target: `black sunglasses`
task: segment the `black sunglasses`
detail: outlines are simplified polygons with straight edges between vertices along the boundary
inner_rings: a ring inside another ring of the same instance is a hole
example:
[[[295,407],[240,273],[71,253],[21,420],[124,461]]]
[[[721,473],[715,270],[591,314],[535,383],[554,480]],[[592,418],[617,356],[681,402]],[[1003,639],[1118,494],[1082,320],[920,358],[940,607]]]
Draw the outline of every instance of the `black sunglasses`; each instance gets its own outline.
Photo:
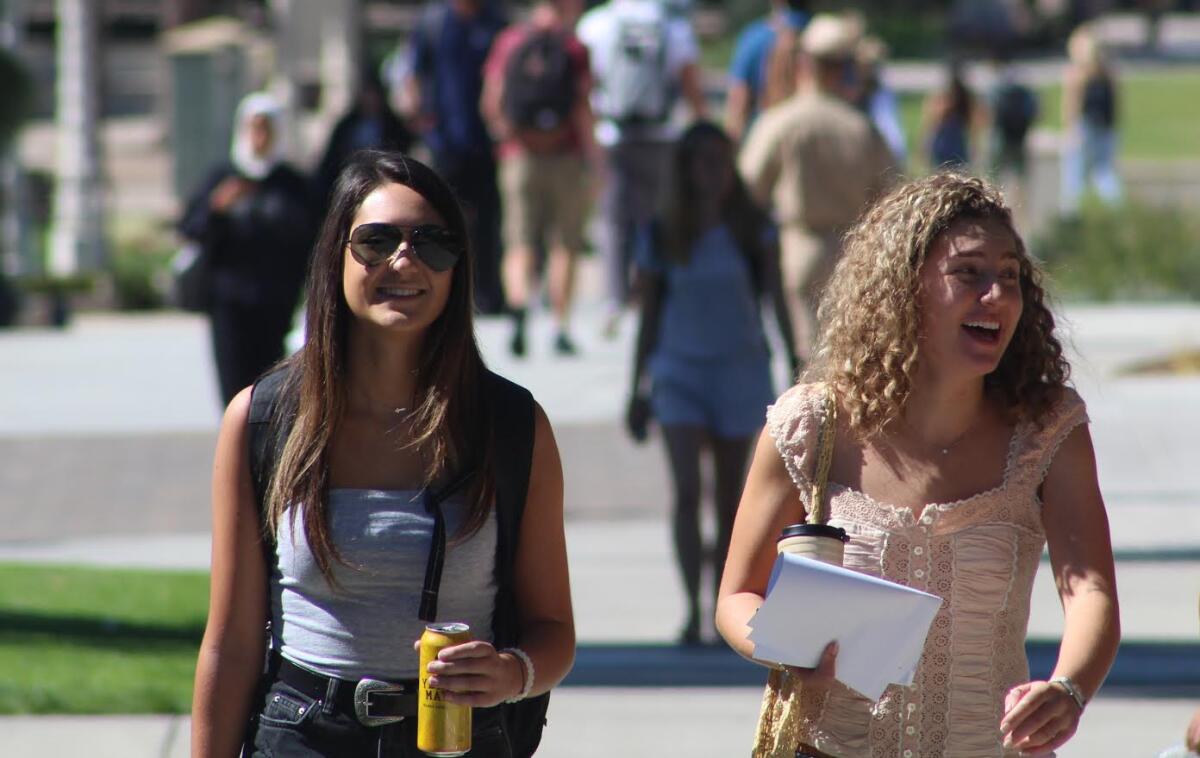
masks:
[[[435,225],[421,225],[413,227],[406,227],[385,223],[368,223],[357,226],[352,232],[348,244],[352,254],[358,262],[367,267],[373,267],[389,260],[396,254],[407,235],[410,253],[435,272],[443,272],[453,267],[465,251],[465,246],[460,236],[446,227]]]

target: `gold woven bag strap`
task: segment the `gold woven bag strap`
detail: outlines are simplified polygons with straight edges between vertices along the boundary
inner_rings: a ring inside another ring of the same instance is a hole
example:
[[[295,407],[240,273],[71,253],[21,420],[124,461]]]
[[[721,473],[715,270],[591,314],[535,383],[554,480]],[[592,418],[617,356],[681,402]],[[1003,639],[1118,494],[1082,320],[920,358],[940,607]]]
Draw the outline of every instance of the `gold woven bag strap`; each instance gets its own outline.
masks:
[[[816,468],[812,485],[809,504],[808,523],[817,524],[825,524],[829,515],[825,511],[825,499],[836,431],[837,407],[832,388],[828,388],[825,394],[825,411],[819,434]]]

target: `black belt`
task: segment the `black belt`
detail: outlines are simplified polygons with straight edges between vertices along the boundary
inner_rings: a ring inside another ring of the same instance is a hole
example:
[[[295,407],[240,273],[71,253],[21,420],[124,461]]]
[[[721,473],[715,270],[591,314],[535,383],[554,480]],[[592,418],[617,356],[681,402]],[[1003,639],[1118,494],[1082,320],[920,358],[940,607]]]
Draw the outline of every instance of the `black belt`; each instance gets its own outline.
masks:
[[[333,709],[354,717],[367,726],[377,726],[402,720],[416,715],[418,682],[414,679],[397,682],[386,682],[370,679],[364,679],[357,682],[328,677],[301,667],[281,657],[274,677],[312,699],[321,701]]]

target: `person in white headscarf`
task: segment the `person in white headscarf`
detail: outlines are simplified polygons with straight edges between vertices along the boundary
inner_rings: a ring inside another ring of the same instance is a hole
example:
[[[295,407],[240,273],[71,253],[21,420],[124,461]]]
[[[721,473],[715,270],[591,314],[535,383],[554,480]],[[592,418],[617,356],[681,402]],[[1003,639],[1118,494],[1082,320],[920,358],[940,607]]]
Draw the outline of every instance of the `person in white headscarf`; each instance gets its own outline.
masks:
[[[199,244],[213,274],[208,306],[215,359],[222,398],[225,403],[284,355],[284,340],[296,307],[315,231],[316,218],[307,181],[285,161],[280,139],[281,108],[271,95],[259,92],[245,96],[236,112],[229,159],[216,166],[189,200],[178,228],[184,237]]]

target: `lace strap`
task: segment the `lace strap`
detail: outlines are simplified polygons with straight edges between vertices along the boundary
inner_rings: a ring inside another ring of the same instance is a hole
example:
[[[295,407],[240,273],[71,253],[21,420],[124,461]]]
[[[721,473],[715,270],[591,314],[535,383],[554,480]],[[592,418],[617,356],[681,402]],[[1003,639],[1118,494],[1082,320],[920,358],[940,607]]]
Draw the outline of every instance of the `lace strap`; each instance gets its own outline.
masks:
[[[1021,440],[1010,454],[1016,453],[1015,458],[1011,463],[1014,477],[1022,482],[1024,487],[1036,490],[1043,482],[1059,449],[1067,437],[1076,427],[1089,421],[1085,403],[1074,390],[1066,389],[1061,400],[1044,418],[1040,426],[1033,421],[1025,422]]]
[[[1040,486],[1047,474],[1060,447],[1072,431],[1081,424],[1090,423],[1084,402],[1077,394],[1071,391],[1056,410],[1053,420],[1042,431],[1039,447],[1040,458],[1034,482],[1035,486]]]

